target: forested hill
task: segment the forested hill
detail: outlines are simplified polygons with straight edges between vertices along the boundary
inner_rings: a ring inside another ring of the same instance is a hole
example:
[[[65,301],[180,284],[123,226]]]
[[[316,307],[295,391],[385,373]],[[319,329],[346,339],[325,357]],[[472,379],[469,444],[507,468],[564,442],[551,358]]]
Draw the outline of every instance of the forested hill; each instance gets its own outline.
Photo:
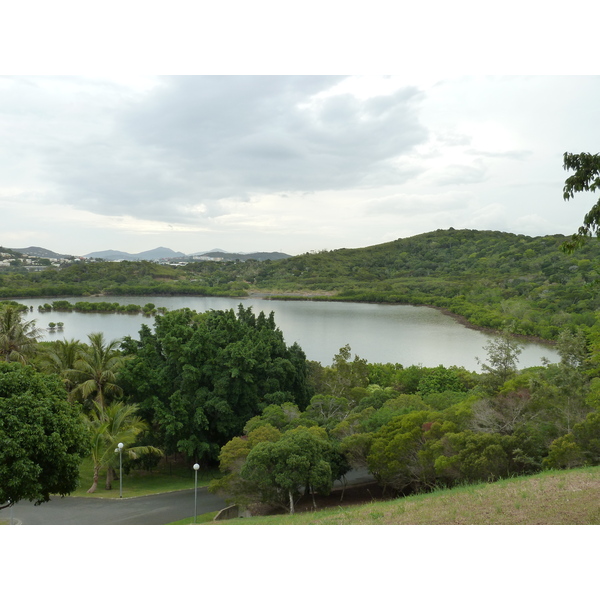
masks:
[[[436,231],[361,249],[346,249],[302,255],[266,266],[258,272],[253,283],[267,289],[277,287],[283,290],[306,288],[334,292],[337,300],[427,304],[445,308],[465,317],[475,325],[497,329],[513,324],[517,333],[553,339],[564,326],[594,325],[600,304],[598,283],[600,269],[598,239],[592,239],[573,255],[566,255],[559,247],[568,237],[560,235],[533,237],[493,231],[459,230],[450,229]]]
[[[448,229],[436,231],[361,249],[342,249],[305,254],[275,261],[199,262],[177,267],[146,262],[82,263],[59,269],[50,269],[36,273],[0,272],[0,297],[114,294],[184,294],[242,296],[256,291],[278,294],[309,292],[321,299],[368,302],[387,302],[432,305],[447,309],[466,318],[473,325],[495,329],[512,326],[517,333],[555,339],[561,329],[582,326],[591,327],[596,325],[596,313],[600,308],[600,289],[596,282],[600,279],[599,242],[595,237],[572,255],[565,254],[559,247],[569,238],[559,235],[532,237],[502,232]]]

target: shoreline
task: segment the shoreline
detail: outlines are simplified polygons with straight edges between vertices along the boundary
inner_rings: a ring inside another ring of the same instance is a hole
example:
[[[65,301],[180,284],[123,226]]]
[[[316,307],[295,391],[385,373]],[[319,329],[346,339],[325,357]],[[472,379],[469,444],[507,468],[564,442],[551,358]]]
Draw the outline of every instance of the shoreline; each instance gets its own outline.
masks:
[[[369,304],[419,306],[435,309],[452,318],[457,322],[467,328],[492,335],[499,335],[501,331],[473,324],[464,316],[457,314],[446,308],[427,304],[417,304],[394,302],[364,302],[343,300],[335,297],[336,291],[313,291],[307,290],[299,292],[281,292],[259,291],[249,292],[244,296],[224,296],[229,298],[243,300],[252,298],[268,300],[297,301],[308,301],[315,299],[326,302],[353,302],[359,304]],[[547,339],[532,335],[511,334],[512,337],[528,342],[554,347],[557,341]],[[40,300],[54,298],[60,298],[61,296],[42,297],[38,296],[14,296],[0,299],[0,301],[15,301],[33,299]],[[88,298],[111,298],[110,294],[102,294],[79,296],[83,299]],[[174,296],[185,296],[189,294],[143,294],[148,295],[169,297]],[[204,295],[198,295],[198,297],[213,297]],[[73,295],[68,295],[67,297],[80,297]],[[196,296],[194,293],[188,296]],[[220,295],[215,297],[225,297]]]
[[[306,291],[304,292],[255,292],[249,293],[247,297],[267,300],[272,299],[289,300],[291,301],[296,300],[301,301],[316,298],[323,299],[320,301],[349,302],[346,300],[341,300],[334,297],[335,292],[314,292]],[[366,302],[352,301],[358,304],[374,304],[406,306],[420,306],[435,309],[448,316],[467,328],[484,333],[495,335],[499,335],[502,331],[473,324],[465,317],[453,312],[447,308],[426,304],[418,304],[391,302]],[[556,341],[543,338],[538,336],[518,334],[511,334],[512,337],[528,342],[535,343],[552,347],[556,346]],[[322,298],[329,297],[329,300]]]

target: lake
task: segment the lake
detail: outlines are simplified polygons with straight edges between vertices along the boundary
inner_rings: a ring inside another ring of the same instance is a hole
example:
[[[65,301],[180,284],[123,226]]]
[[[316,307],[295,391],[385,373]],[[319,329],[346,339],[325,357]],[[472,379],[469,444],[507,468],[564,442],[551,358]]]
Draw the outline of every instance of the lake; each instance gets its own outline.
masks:
[[[188,307],[198,312],[214,309],[236,309],[239,304],[253,308],[255,314],[274,312],[276,325],[282,330],[287,346],[297,341],[310,360],[318,361],[323,365],[330,365],[335,354],[347,343],[351,346],[352,352],[371,363],[399,363],[405,366],[414,364],[430,367],[439,366],[462,366],[473,371],[481,371],[476,357],[486,361],[484,346],[493,336],[464,326],[454,319],[433,308],[404,305],[389,305],[331,302],[270,300],[259,298],[246,299],[201,297],[116,296],[97,298],[63,298],[72,303],[83,300],[143,305],[150,303],[170,309]],[[34,308],[29,314],[44,331],[43,340],[72,339],[86,340],[89,333],[102,331],[108,340],[130,336],[137,339],[141,323],[153,325],[154,319],[140,315],[92,314],[61,312],[38,313],[37,307],[46,303],[52,303],[56,298],[24,299],[18,301]],[[553,347],[535,343],[526,343],[519,362],[520,368],[541,365],[543,356],[556,363],[560,358]],[[48,323],[63,321],[65,325],[62,332],[47,331]]]

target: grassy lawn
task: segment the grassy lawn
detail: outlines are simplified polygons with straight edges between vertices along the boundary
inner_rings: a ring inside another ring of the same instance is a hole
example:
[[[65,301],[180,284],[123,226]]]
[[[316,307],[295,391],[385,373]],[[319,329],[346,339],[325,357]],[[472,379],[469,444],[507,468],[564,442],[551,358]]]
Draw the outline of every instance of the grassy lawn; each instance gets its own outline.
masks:
[[[247,525],[433,525],[437,524],[478,525],[589,525],[600,524],[600,466],[564,471],[548,471],[532,476],[509,479],[493,483],[472,485],[417,495],[389,501],[297,514],[247,518],[222,521],[214,524]]]
[[[162,464],[151,471],[132,471],[128,474],[123,474],[123,497],[133,497],[189,489],[194,489],[194,472],[192,468],[174,464]],[[112,481],[112,490],[105,490],[106,469],[101,470],[97,490],[92,494],[86,493],[93,483],[93,466],[90,459],[84,459],[80,468],[80,482],[76,491],[70,495],[80,497],[119,498],[119,480]],[[219,476],[219,472],[215,470],[208,471],[200,469],[198,473],[198,487],[206,486],[213,479]]]

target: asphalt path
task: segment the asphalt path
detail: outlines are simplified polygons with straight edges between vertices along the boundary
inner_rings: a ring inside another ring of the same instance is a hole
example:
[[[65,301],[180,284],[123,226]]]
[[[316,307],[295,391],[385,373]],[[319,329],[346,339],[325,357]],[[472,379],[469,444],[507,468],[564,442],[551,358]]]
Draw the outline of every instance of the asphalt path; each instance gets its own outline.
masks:
[[[170,523],[194,516],[194,489],[133,498],[111,499],[52,496],[49,502],[36,506],[31,502],[19,502],[12,507],[13,524],[34,525],[160,525]],[[207,492],[205,488],[198,488],[197,501],[197,515],[220,510],[226,506],[225,502],[217,496]],[[11,509],[4,509],[2,519],[10,519]]]
[[[163,525],[194,516],[194,489],[179,491],[133,498],[111,499],[87,497],[53,496],[49,502],[36,506],[31,502],[19,502],[10,509],[4,509],[0,515],[2,519],[10,519],[12,511],[13,524],[34,525]],[[216,511],[226,507],[226,503],[219,497],[208,492],[206,488],[197,488],[197,515]],[[370,482],[374,479],[365,468],[349,472],[346,477],[347,484]]]

